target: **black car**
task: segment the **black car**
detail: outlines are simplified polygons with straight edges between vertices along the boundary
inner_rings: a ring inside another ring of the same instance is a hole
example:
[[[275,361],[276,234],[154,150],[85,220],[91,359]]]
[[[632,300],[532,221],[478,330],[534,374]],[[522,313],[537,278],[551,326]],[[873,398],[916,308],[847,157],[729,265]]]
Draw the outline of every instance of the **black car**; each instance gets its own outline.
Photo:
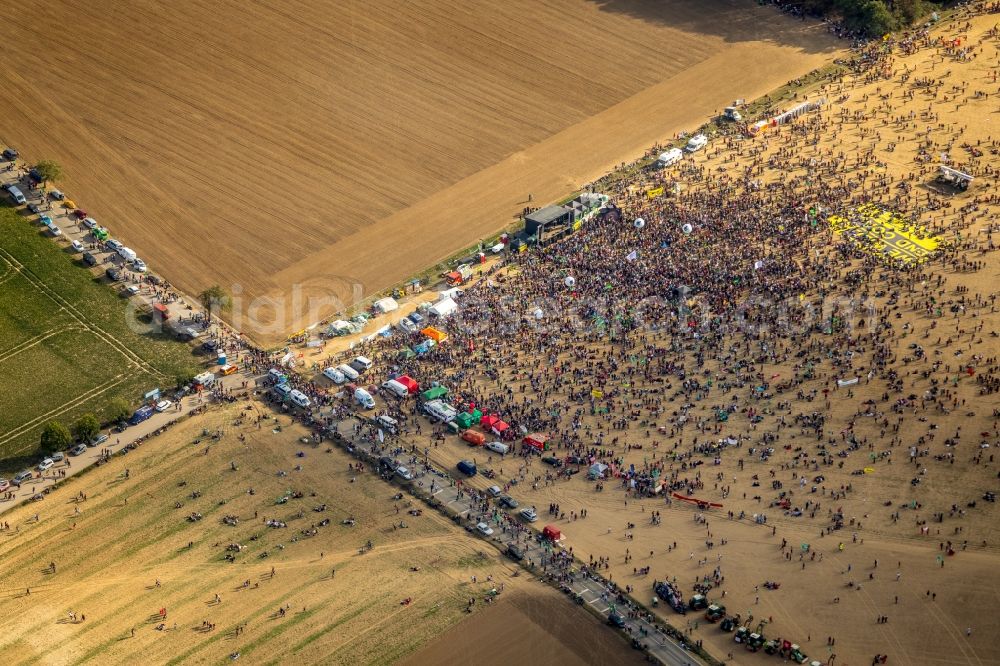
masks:
[[[34,214],[38,214],[41,210],[40,205],[34,202],[32,202],[27,205],[28,210]]]
[[[498,500],[500,504],[508,508],[512,509],[517,508],[519,504],[515,499],[508,495],[501,495]]]
[[[608,624],[614,627],[618,628],[622,628],[626,627],[624,618],[618,613],[613,611],[610,614],[608,618]]]
[[[524,559],[524,554],[520,548],[514,544],[508,544],[506,551],[509,557],[516,561],[520,561]]]
[[[43,183],[44,179],[40,172],[39,172],[37,168],[32,168],[29,172],[29,177],[33,182],[38,183]]]
[[[206,340],[201,346],[203,350],[210,352],[215,351],[218,347],[218,342],[214,340]]]
[[[113,267],[107,268],[105,273],[107,277],[111,280],[116,282],[122,279],[121,271]]]
[[[542,462],[552,466],[558,468],[563,466],[563,461],[553,456],[542,457]]]
[[[8,148],[3,151],[3,155],[4,159],[11,161],[17,159],[19,155],[18,151],[12,148]]]

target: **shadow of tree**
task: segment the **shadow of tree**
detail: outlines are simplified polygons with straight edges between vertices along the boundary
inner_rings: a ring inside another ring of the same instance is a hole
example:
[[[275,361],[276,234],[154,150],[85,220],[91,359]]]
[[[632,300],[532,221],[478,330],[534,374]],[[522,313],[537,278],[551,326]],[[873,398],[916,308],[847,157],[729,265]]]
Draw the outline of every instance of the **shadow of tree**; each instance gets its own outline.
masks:
[[[781,12],[776,7],[749,0],[587,0],[605,12],[622,14],[634,19],[662,25],[682,33],[698,34],[721,39],[728,43],[763,41],[797,46],[807,53],[831,53],[845,45],[827,32],[818,20],[792,17]]]

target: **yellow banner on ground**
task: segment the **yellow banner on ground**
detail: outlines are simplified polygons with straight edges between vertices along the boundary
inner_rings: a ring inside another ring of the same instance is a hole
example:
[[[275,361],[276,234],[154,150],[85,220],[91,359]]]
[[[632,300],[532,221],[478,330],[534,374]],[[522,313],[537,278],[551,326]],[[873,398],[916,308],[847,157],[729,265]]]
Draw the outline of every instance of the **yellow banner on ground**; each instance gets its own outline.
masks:
[[[865,204],[847,211],[844,215],[835,214],[827,218],[832,231],[871,253],[883,255],[886,259],[898,261],[907,264],[919,264],[925,262],[939,247],[941,240],[940,236],[930,236],[924,229],[912,224],[894,212],[885,210],[874,204]]]
[[[647,189],[646,193],[648,198],[651,199],[659,196],[664,193],[664,188],[663,186],[655,188]]]
[[[603,396],[603,391],[595,388],[596,389],[592,389],[591,394],[592,398],[602,398]]]

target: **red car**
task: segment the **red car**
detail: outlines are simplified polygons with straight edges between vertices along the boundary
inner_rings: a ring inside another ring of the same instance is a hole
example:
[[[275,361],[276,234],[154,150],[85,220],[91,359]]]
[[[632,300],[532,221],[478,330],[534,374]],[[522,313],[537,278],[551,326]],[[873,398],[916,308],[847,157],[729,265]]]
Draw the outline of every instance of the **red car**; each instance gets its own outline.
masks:
[[[73,211],[73,214],[77,219],[82,220],[89,216],[86,211],[82,209],[77,209]]]

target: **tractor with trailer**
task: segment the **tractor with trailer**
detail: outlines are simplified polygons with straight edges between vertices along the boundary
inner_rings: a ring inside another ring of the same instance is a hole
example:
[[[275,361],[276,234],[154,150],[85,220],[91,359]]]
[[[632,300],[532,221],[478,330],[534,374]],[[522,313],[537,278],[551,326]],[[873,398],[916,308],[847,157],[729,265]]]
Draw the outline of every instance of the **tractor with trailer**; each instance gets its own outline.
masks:
[[[682,615],[686,614],[687,610],[681,593],[675,585],[666,581],[654,582],[654,591],[659,598],[667,602],[671,608]]]

